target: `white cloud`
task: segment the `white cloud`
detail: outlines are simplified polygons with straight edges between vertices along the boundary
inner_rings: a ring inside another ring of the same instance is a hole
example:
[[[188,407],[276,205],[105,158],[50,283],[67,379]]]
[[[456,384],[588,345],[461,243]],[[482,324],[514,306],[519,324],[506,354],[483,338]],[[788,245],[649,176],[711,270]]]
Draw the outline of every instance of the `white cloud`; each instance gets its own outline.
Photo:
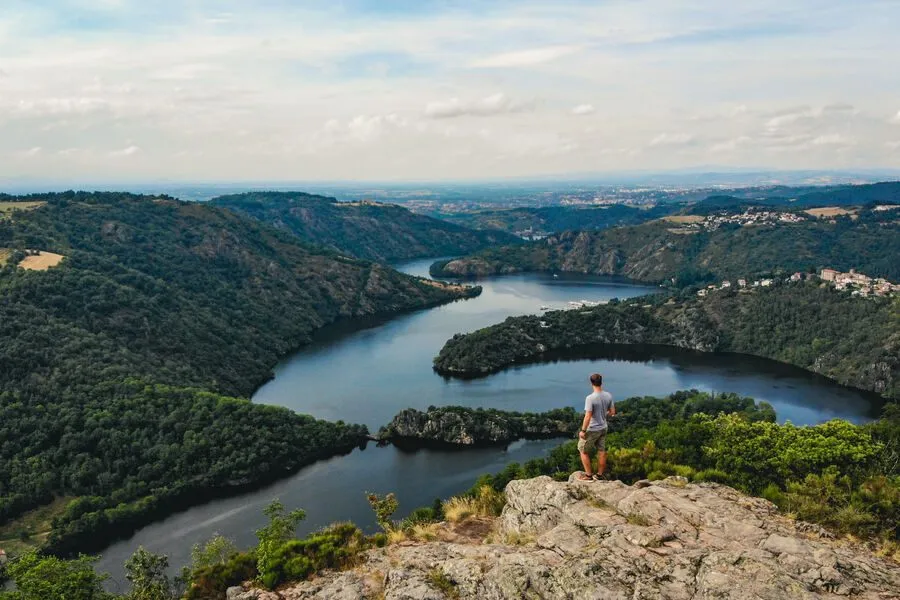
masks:
[[[592,114],[596,112],[596,110],[594,106],[590,104],[580,104],[576,106],[571,110],[571,114],[578,116],[583,116]]]
[[[898,141],[890,141],[885,143],[885,146],[889,149],[893,150],[897,150],[900,149],[900,140],[896,140]]]
[[[745,136],[739,136],[739,137],[724,141],[716,144],[712,146],[711,150],[713,153],[726,152],[730,152],[735,150],[739,147],[744,146],[753,141],[751,137]]]
[[[501,114],[522,112],[530,109],[533,105],[515,101],[500,92],[475,101],[465,101],[455,98],[445,101],[428,102],[424,110],[425,116],[436,119],[466,116],[488,116]]]
[[[896,115],[890,119],[890,122],[894,124],[900,124],[900,111],[898,111]]]
[[[107,155],[114,158],[120,158],[133,156],[141,152],[141,148],[135,145],[131,145],[122,149],[113,151]]]
[[[39,156],[43,151],[42,147],[32,147],[32,148],[18,152],[17,155],[23,158],[31,158]]]
[[[496,68],[532,66],[550,62],[575,53],[580,50],[579,46],[571,45],[559,45],[497,54],[475,60],[471,65],[476,68]]]
[[[44,98],[24,100],[20,100],[13,110],[18,114],[30,117],[38,117],[68,115],[83,115],[103,111],[109,108],[108,102],[101,98],[85,97],[61,97],[59,98]]]
[[[695,136],[687,133],[675,133],[677,134],[662,133],[653,138],[649,143],[649,147],[666,146],[682,146],[690,144],[695,140]]]
[[[825,134],[814,138],[810,143],[817,146],[846,145],[855,143],[853,141],[840,134],[833,133],[835,134]]]

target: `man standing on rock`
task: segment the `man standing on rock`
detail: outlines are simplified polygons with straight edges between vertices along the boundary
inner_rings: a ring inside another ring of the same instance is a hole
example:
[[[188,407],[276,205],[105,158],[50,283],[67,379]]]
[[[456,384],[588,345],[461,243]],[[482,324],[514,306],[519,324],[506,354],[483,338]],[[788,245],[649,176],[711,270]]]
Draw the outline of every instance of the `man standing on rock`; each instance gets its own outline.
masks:
[[[605,472],[606,466],[606,438],[608,427],[607,418],[616,415],[615,407],[611,393],[602,390],[602,375],[594,373],[590,377],[593,392],[585,398],[585,414],[579,434],[578,448],[585,473],[578,474],[577,479],[584,481],[597,480],[601,479]],[[596,448],[598,459],[597,473],[593,473],[591,461],[591,454]]]

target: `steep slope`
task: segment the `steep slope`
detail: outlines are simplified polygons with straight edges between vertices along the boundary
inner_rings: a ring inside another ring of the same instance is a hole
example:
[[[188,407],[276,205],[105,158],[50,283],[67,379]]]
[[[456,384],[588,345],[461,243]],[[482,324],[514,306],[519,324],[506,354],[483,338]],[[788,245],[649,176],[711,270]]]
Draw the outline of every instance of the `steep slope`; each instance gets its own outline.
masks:
[[[369,551],[358,566],[345,572],[325,572],[311,581],[269,593],[249,586],[228,589],[227,600],[334,600],[341,598],[431,599],[614,598],[686,600],[700,598],[783,600],[787,598],[854,598],[874,600],[892,598],[900,587],[900,572],[895,564],[848,543],[839,543],[819,527],[786,519],[767,500],[747,497],[726,486],[710,483],[690,484],[678,477],[628,486],[620,482],[555,482],[549,476],[509,482],[503,514],[497,519],[469,519],[458,524],[446,524],[435,531],[436,542],[409,542]]]
[[[810,268],[832,267],[845,270],[853,268],[869,275],[900,281],[900,227],[891,211],[877,212],[869,210],[860,213],[857,219],[841,218],[832,222],[807,218],[795,223],[725,224],[713,229],[700,227],[688,228],[676,222],[658,221],[632,227],[622,227],[596,232],[565,232],[531,244],[493,249],[468,257],[436,263],[431,272],[438,276],[468,277],[527,271],[564,271],[590,274],[623,276],[640,281],[661,282],[675,278],[677,284],[688,284],[700,280],[745,277],[776,270],[805,271]]]
[[[282,409],[254,405],[228,396],[247,396],[270,375],[276,360],[307,342],[316,329],[337,319],[420,308],[470,295],[478,290],[436,286],[368,262],[339,257],[301,244],[293,237],[226,210],[168,199],[116,194],[65,194],[28,198],[47,202],[45,206],[0,221],[0,247],[12,249],[12,259],[0,271],[0,524],[56,497],[80,497],[57,522],[51,545],[58,550],[82,549],[71,540],[89,543],[95,531],[127,532],[143,519],[210,496],[212,490],[245,485],[277,477],[319,457],[352,448],[365,434],[365,428],[320,422]],[[25,249],[50,251],[65,256],[60,265],[45,271],[28,271],[15,265]]]
[[[243,213],[292,233],[304,241],[320,245],[363,259],[386,262],[442,255],[455,255],[469,253],[493,246],[518,243],[518,237],[499,231],[477,231],[426,216],[416,214],[396,205],[370,203],[343,203],[331,198],[296,192],[259,192],[218,197],[210,202],[215,205]]]
[[[576,311],[557,311],[538,316],[516,317],[484,329],[449,339],[435,360],[435,369],[442,374],[467,377],[483,375],[516,364],[552,359],[555,352],[582,348],[587,359],[593,344],[660,344],[707,352],[722,351],[756,355],[792,364],[827,376],[843,384],[874,391],[889,397],[900,398],[900,299],[860,299],[806,282],[744,292],[716,292],[705,298],[635,300]]]

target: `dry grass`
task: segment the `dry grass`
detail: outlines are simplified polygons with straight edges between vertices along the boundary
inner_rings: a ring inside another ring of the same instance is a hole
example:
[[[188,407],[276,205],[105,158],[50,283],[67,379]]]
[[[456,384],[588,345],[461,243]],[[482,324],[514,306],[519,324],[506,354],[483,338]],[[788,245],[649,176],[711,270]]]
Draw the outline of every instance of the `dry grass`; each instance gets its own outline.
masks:
[[[671,223],[682,224],[687,224],[702,223],[706,217],[695,215],[674,215],[672,216],[663,217],[663,220]]]
[[[9,215],[16,212],[21,211],[33,210],[45,205],[46,202],[39,201],[37,202],[0,202],[0,215]]]
[[[534,535],[526,534],[515,532],[509,532],[506,536],[504,541],[506,545],[523,546],[535,543],[536,539]]]
[[[849,210],[838,207],[823,207],[819,208],[814,208],[804,211],[805,213],[818,218],[825,218],[846,215],[856,216],[857,212],[856,210]]]
[[[405,531],[401,529],[392,529],[387,532],[387,541],[388,545],[391,545],[406,541],[410,538]]]
[[[457,523],[469,517],[477,514],[476,502],[475,498],[455,497],[446,501],[443,506],[444,513],[446,520],[452,523]]]
[[[439,537],[441,526],[439,523],[429,523],[427,524],[419,524],[415,525],[406,531],[407,538],[417,541],[428,542],[437,540]]]
[[[452,523],[457,523],[472,516],[487,517],[499,516],[506,502],[505,495],[488,486],[482,486],[478,491],[475,497],[455,497],[448,500],[444,503],[443,507],[446,520]]]
[[[644,515],[640,513],[636,513],[632,512],[625,515],[626,521],[630,524],[644,527],[649,526],[650,523],[648,518]]]
[[[48,270],[49,268],[57,266],[65,257],[61,255],[53,253],[40,251],[35,255],[26,256],[18,265],[26,270],[43,271]]]
[[[8,260],[12,254],[12,250],[8,249],[0,248],[0,266],[3,266]]]

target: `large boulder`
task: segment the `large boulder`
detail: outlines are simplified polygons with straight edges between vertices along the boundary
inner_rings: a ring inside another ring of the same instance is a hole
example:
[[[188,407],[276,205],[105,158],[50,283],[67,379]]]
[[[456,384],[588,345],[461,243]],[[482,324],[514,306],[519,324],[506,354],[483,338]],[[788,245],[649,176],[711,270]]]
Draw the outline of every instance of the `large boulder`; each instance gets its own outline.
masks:
[[[361,566],[343,573],[326,573],[311,581],[278,591],[282,600],[384,597],[389,600],[453,598],[487,600],[534,598],[623,599],[687,599],[702,598],[782,600],[793,598],[846,598],[883,600],[900,598],[900,569],[896,563],[875,556],[862,547],[834,541],[825,531],[784,518],[771,503],[716,484],[690,484],[679,478],[628,486],[620,482],[558,482],[546,477],[511,482],[506,489],[508,502],[488,539],[479,543],[405,543],[369,552]],[[234,590],[228,600],[263,600],[269,597],[256,591]]]

